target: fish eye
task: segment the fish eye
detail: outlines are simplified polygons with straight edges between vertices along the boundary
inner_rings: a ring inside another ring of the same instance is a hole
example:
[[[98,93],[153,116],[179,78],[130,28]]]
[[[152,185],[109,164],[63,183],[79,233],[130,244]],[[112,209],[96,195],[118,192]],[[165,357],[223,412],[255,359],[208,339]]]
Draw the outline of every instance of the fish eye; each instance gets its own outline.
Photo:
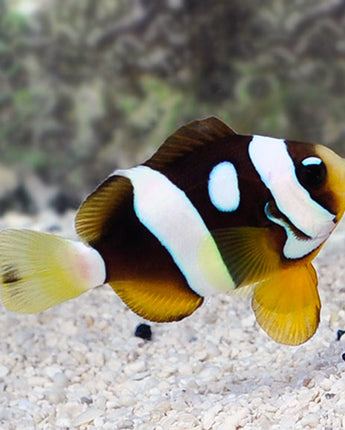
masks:
[[[327,171],[325,163],[321,159],[317,157],[307,157],[299,163],[299,164],[296,168],[297,177],[299,181],[306,189],[310,189],[317,188],[323,185],[326,181],[327,175]]]

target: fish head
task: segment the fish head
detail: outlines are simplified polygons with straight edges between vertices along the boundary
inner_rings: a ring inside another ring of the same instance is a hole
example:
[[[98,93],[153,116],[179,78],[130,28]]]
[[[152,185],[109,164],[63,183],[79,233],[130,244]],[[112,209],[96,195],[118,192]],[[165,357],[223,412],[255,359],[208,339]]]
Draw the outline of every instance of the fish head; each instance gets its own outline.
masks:
[[[324,146],[315,144],[255,136],[249,144],[249,151],[251,159],[262,181],[271,193],[271,197],[265,206],[265,213],[268,219],[285,230],[286,240],[283,252],[284,257],[288,259],[299,259],[309,255],[315,255],[329,236],[343,215],[345,207],[345,161],[330,149]]]
[[[335,215],[335,223],[339,222],[343,215],[345,210],[345,159],[341,157],[328,147],[321,145],[315,145],[315,155],[323,162],[319,165],[311,164],[309,167],[301,168],[300,175],[304,176],[310,184],[305,184],[305,187],[312,193],[318,194],[317,198],[321,199],[321,204],[327,209]]]
[[[298,199],[300,204],[293,217],[293,226],[299,230],[289,232],[290,224],[287,225],[288,239],[285,246],[284,253],[288,258],[299,258],[306,255],[315,256],[343,216],[345,209],[345,160],[328,147],[319,144],[301,143],[294,144],[287,142],[287,146],[295,167],[295,175],[300,187],[307,192],[301,193]],[[297,199],[297,193],[292,199]]]
[[[343,216],[345,209],[345,159],[341,157],[328,147],[320,144],[303,143],[286,141],[289,154],[294,164],[296,177],[299,183],[307,192],[313,201],[334,217],[333,221],[336,225]]]

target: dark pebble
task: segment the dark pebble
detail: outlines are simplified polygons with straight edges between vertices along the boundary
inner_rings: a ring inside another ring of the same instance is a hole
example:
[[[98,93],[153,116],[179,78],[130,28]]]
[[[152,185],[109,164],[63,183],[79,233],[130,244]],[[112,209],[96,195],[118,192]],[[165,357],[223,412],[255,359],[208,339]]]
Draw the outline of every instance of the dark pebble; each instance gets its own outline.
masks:
[[[340,341],[341,337],[345,334],[345,330],[343,330],[339,329],[337,332],[337,341]]]
[[[82,404],[86,404],[89,405],[93,403],[93,400],[91,398],[84,396],[80,398],[80,400]]]
[[[342,358],[345,362],[345,353],[342,354]]]
[[[142,323],[144,324],[139,324],[136,328],[135,332],[135,336],[147,340],[151,340],[152,336],[151,327],[147,324]]]

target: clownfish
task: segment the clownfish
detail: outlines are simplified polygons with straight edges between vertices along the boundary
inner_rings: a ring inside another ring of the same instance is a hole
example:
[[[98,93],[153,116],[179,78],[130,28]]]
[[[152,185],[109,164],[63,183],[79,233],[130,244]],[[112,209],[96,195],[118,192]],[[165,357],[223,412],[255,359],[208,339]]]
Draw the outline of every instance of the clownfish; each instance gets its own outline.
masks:
[[[73,241],[50,234],[28,230],[3,230],[0,234],[0,278],[2,301],[9,310],[25,313],[39,312],[79,295],[99,285],[109,284],[128,307],[141,316],[151,321],[164,322],[179,320],[192,314],[203,302],[204,298],[216,292],[249,292],[252,296],[252,306],[258,323],[276,342],[292,345],[301,344],[310,338],[318,327],[321,304],[317,288],[318,279],[312,262],[345,212],[345,160],[324,146],[256,135],[239,135],[217,118],[211,117],[204,120],[194,121],[180,128],[170,136],[149,160],[132,168],[116,170],[84,201],[77,212],[75,224],[80,241]]]

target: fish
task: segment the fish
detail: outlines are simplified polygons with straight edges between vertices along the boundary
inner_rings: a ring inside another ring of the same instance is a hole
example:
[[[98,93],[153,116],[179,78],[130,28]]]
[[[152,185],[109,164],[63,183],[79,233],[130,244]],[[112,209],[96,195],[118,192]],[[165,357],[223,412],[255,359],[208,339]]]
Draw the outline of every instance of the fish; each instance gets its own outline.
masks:
[[[75,226],[79,239],[73,240],[48,233],[23,229],[5,229],[0,232],[0,278],[2,302],[9,310],[22,313],[40,312],[107,283],[129,308],[145,319],[158,322],[178,321],[194,313],[207,297],[217,293],[248,294],[258,325],[276,342],[288,345],[300,345],[313,336],[319,324],[321,304],[318,292],[318,278],[312,262],[342,217],[345,209],[345,160],[326,146],[258,135],[240,135],[215,116],[185,124],[173,133],[146,162],[133,167],[115,170],[82,203],[76,215]]]

